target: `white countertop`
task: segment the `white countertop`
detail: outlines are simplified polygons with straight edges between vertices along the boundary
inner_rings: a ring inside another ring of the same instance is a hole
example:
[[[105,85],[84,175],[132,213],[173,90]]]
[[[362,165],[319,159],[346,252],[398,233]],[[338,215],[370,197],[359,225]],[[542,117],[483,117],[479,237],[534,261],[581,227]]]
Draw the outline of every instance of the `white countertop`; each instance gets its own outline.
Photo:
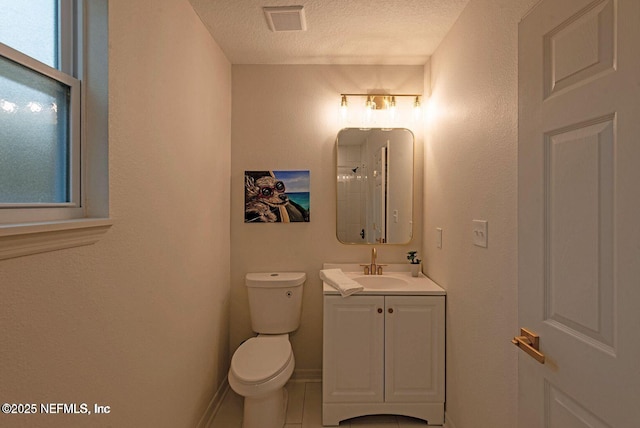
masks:
[[[364,290],[356,293],[353,295],[446,295],[446,291],[428,277],[421,273],[416,277],[412,277],[409,263],[403,264],[390,264],[384,267],[384,272],[382,276],[374,275],[370,275],[366,277],[384,277],[401,279],[403,283],[399,285],[394,285],[384,288],[378,286],[369,289],[366,285]],[[339,268],[348,276],[357,281],[359,277],[364,277],[363,268],[358,264],[324,263],[323,269],[328,269]],[[323,282],[323,295],[340,295],[339,291],[327,284]]]

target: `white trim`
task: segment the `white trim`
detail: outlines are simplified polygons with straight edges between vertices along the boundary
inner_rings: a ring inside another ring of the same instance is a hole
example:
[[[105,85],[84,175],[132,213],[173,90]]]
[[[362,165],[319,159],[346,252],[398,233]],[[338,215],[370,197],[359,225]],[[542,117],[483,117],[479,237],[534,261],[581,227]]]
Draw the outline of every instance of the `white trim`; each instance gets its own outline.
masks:
[[[210,427],[212,423],[214,418],[219,410],[230,388],[228,382],[228,378],[225,376],[224,380],[212,398],[208,406],[197,425],[196,428],[206,428]]]
[[[210,427],[226,396],[230,389],[227,376],[224,380],[214,395],[197,425],[196,428],[206,428]],[[298,369],[300,370],[295,370],[290,379],[289,382],[300,382],[304,383],[315,382],[321,382],[322,378],[322,369]]]
[[[28,206],[14,204],[8,207],[0,203],[0,226],[6,226],[33,223],[40,223],[71,220],[84,218],[85,212],[84,207],[77,207],[72,202],[68,205],[50,206],[36,204]]]
[[[447,412],[445,412],[445,418],[444,427],[442,428],[456,428],[455,424],[452,422]]]
[[[75,38],[75,30],[76,24],[74,8],[75,0],[58,0],[58,68],[64,73],[77,77],[75,55],[76,57]]]
[[[93,244],[99,240],[109,229],[113,223],[112,219],[106,218],[102,219],[83,219],[51,222],[24,224],[0,225],[0,260],[57,250]]]
[[[0,42],[0,55],[22,66],[59,82],[71,87],[75,84],[79,84],[78,79],[70,75],[52,67],[13,48]]]
[[[382,402],[358,403],[345,402],[343,403],[330,403],[322,402],[322,420],[323,426],[338,426],[340,421],[357,417],[369,415],[384,414],[407,416],[427,421],[429,425],[442,426],[444,420],[443,416],[444,408],[444,403],[404,403]]]
[[[290,382],[322,382],[322,369],[295,369],[290,379]]]
[[[81,181],[82,171],[81,156],[82,146],[85,142],[81,140],[82,133],[81,122],[81,82],[76,79],[76,83],[70,87],[69,118],[69,141],[69,156],[68,160],[69,166],[69,175],[68,179],[70,201],[77,207],[81,207]]]

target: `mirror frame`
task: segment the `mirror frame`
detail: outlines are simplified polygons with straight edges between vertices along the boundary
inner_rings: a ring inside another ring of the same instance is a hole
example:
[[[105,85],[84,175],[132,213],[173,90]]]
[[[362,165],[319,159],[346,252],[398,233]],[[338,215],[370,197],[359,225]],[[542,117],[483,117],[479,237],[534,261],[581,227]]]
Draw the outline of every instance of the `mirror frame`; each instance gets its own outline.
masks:
[[[414,132],[407,128],[400,127],[396,128],[375,128],[353,127],[347,127],[339,130],[336,137],[335,144],[334,168],[335,178],[335,192],[336,208],[335,212],[336,224],[335,228],[336,238],[341,244],[348,245],[405,245],[409,244],[413,241],[415,229],[415,204],[416,194],[415,196],[416,186],[415,180],[416,172],[415,160],[416,150],[416,140]],[[338,189],[339,185],[338,178],[338,156],[339,138],[341,133],[348,130],[375,131],[381,131],[385,132],[394,131],[406,131],[410,134],[411,138],[411,196],[410,200],[411,204],[410,229],[410,236],[407,241],[399,242],[354,242],[344,241],[338,234],[338,220],[339,216]]]

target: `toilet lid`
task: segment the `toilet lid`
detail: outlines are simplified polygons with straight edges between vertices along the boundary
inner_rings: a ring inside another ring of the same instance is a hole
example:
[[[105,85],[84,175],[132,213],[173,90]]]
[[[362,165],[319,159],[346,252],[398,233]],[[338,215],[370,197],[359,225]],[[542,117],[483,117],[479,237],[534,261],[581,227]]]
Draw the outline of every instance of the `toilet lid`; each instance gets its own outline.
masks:
[[[290,343],[288,339],[288,335],[276,335],[272,336],[259,336],[247,340],[237,349],[232,358],[231,365],[231,369],[238,380],[249,383],[256,383],[267,380],[278,374],[285,368],[291,357],[292,352]]]

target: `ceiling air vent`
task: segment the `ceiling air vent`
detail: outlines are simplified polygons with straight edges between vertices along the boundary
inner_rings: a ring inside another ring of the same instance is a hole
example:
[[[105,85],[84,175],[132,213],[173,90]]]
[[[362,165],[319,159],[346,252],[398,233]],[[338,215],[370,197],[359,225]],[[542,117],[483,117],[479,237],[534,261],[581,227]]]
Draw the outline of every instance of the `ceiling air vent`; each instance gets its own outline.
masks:
[[[264,7],[263,9],[270,29],[275,32],[288,31],[306,31],[306,21],[303,6],[286,6],[284,7]]]

